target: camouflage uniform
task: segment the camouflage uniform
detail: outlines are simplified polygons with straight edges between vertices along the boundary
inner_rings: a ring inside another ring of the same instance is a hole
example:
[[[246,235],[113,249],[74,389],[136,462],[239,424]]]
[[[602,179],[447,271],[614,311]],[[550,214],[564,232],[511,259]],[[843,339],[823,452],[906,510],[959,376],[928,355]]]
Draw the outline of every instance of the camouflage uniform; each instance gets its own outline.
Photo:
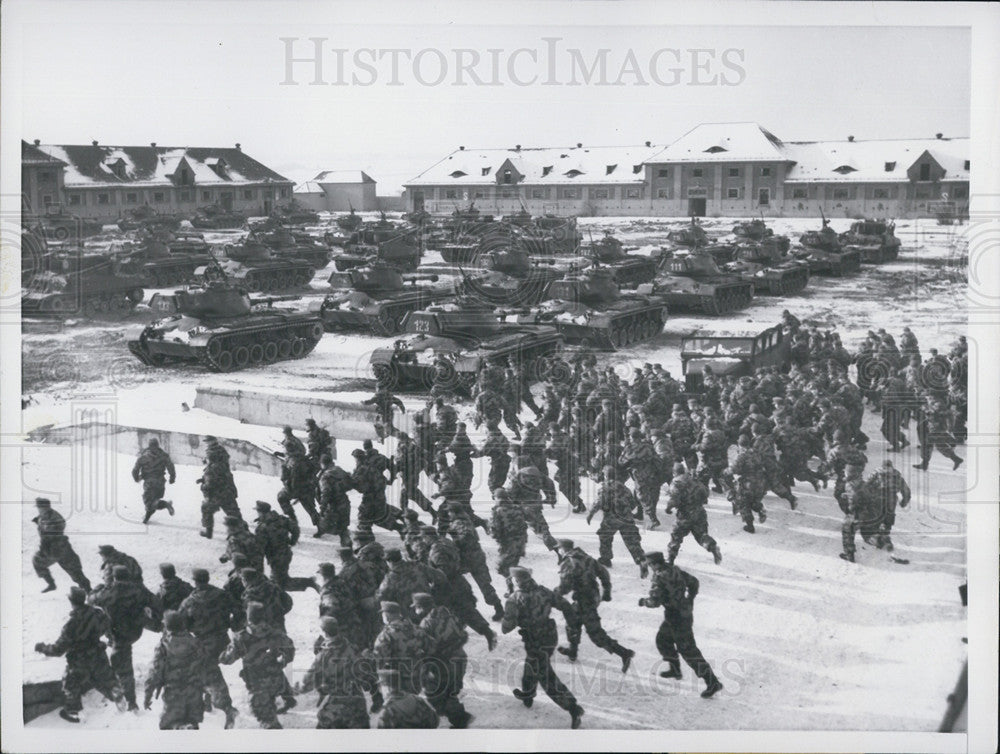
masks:
[[[714,425],[705,427],[698,442],[698,449],[701,453],[701,461],[697,474],[699,481],[706,485],[712,481],[716,492],[722,492],[722,475],[728,464],[728,451],[730,443],[724,431]]]
[[[345,470],[331,462],[329,466],[322,468],[318,474],[318,493],[320,513],[320,527],[323,532],[337,535],[343,544],[348,544],[350,540],[349,532],[351,504],[346,492],[353,487],[351,475]]]
[[[170,456],[157,445],[151,445],[141,451],[132,470],[133,479],[137,482],[141,480],[143,484],[143,492],[142,496],[145,509],[144,523],[148,521],[156,510],[167,508],[167,504],[162,499],[165,492],[165,477],[169,474],[169,483],[174,484],[176,477],[176,471]]]
[[[201,479],[199,480],[203,498],[201,509],[202,517],[202,534],[210,539],[213,532],[215,513],[221,509],[226,515],[242,518],[237,502],[237,492],[228,463],[228,454],[220,445],[210,447]]]
[[[376,433],[380,440],[395,433],[395,429],[392,423],[392,410],[394,406],[405,412],[405,405],[386,388],[379,387],[372,397],[361,402],[365,405],[374,405],[376,409],[376,420],[375,425]]]
[[[811,470],[808,465],[808,461],[811,455],[810,447],[814,447],[809,429],[795,427],[790,422],[779,427],[775,435],[775,444],[781,452],[779,460],[780,472],[784,484],[790,487],[797,480],[810,482],[818,492],[820,481],[825,479]]]
[[[704,679],[708,685],[708,691],[715,687],[721,687],[709,664],[697,646],[693,633],[693,601],[699,590],[699,579],[671,564],[654,564],[648,596],[639,600],[641,606],[653,608],[663,606],[664,617],[655,639],[656,646],[662,657],[670,666],[670,677],[680,678],[680,658],[684,659],[698,677]]]
[[[185,630],[176,631],[166,630],[154,652],[152,667],[145,684],[145,701],[148,709],[154,692],[162,690],[163,708],[159,723],[160,730],[185,729],[197,729],[204,716],[205,667],[208,660],[201,645],[192,634]]]
[[[313,423],[309,424],[307,432],[307,444],[308,448],[307,455],[314,467],[319,468],[320,460],[324,455],[330,454],[332,450],[332,439],[328,430]]]
[[[643,511],[651,526],[659,525],[656,508],[659,500],[661,484],[660,463],[654,446],[647,440],[634,436],[625,446],[618,460],[618,464],[628,469],[635,484],[636,494],[642,506]]]
[[[842,527],[843,558],[853,562],[855,554],[855,534],[858,529],[864,527],[864,523],[868,517],[868,505],[861,465],[848,465],[845,478],[845,488],[842,497],[842,505],[845,515]]]
[[[292,662],[295,652],[293,641],[281,630],[266,623],[243,629],[236,634],[219,659],[222,664],[232,664],[241,658],[244,662],[240,672],[249,693],[252,712],[263,728],[277,729],[282,727],[278,720],[275,699],[287,689],[288,683],[283,671],[284,666]]]
[[[838,443],[831,448],[827,455],[827,463],[836,475],[834,496],[843,512],[848,513],[848,504],[845,496],[846,488],[846,470],[848,466],[859,466],[863,468],[867,461],[867,456],[859,449],[844,440]]]
[[[793,510],[796,506],[796,498],[783,480],[779,467],[774,439],[771,434],[759,434],[753,438],[753,448],[756,453],[764,471],[764,475],[768,488],[781,498],[788,501]]]
[[[467,640],[467,634],[451,610],[444,606],[434,606],[421,617],[418,629],[423,636],[426,656],[421,668],[421,683],[428,701],[438,714],[446,717],[453,727],[465,727],[471,717],[458,698],[463,686],[467,662],[467,657],[463,647]]]
[[[546,456],[555,462],[556,466],[554,480],[558,486],[559,490],[570,502],[575,512],[581,512],[585,509],[581,496],[579,473],[580,466],[570,438],[553,425],[550,440],[545,452]]]
[[[458,546],[460,554],[460,567],[461,573],[469,573],[481,591],[485,602],[491,606],[499,613],[502,609],[502,604],[498,595],[492,584],[490,572],[474,526],[468,518],[452,511],[448,531],[451,536]]]
[[[935,448],[948,459],[953,461],[953,469],[957,469],[963,461],[954,451],[957,441],[950,430],[947,410],[943,403],[935,401],[921,410],[918,416],[918,424],[917,431],[921,441],[921,462],[913,467],[923,470],[927,469],[932,454]]]
[[[522,507],[510,500],[508,495],[506,500],[498,500],[492,510],[490,522],[490,533],[497,543],[499,555],[497,569],[501,575],[508,576],[510,567],[518,565],[520,558],[524,557],[527,538],[527,525]]]
[[[512,500],[521,505],[525,519],[536,535],[540,536],[546,547],[551,551],[555,546],[555,540],[552,536],[542,511],[542,500],[543,494],[554,502],[555,497],[554,486],[551,480],[541,474],[540,470],[534,467],[528,466],[518,468],[512,475],[510,486],[510,493]]]
[[[285,515],[297,521],[297,517],[293,505],[293,501],[298,501],[306,512],[317,531],[322,531],[320,519],[314,503],[316,490],[314,468],[304,452],[287,456],[281,470],[282,489],[278,494],[277,499]]]
[[[123,690],[126,699],[133,708],[136,702],[135,680],[132,662],[132,646],[141,636],[147,619],[144,611],[148,608],[153,615],[157,617],[157,605],[154,597],[145,587],[132,581],[117,581],[92,595],[92,604],[103,609],[108,615],[111,621],[110,637],[111,641],[110,662]]]
[[[230,593],[206,582],[196,584],[194,591],[181,603],[178,611],[185,617],[189,629],[202,648],[205,660],[204,684],[211,697],[211,702],[217,708],[228,712],[233,706],[228,686],[220,670],[218,658],[229,642],[228,629],[242,624],[241,606]]]
[[[598,608],[601,601],[611,601],[611,579],[606,568],[578,547],[573,547],[561,558],[559,566],[560,583],[554,591],[556,595],[564,596],[572,592],[574,606],[579,623],[567,626],[567,638],[570,650],[563,653],[575,660],[582,635],[582,628],[586,629],[588,636],[595,645],[624,659],[630,655],[630,651],[609,636],[601,624]]]
[[[890,536],[895,520],[895,511],[897,503],[902,507],[906,507],[911,499],[911,491],[900,472],[887,463],[870,477],[866,485],[870,504],[867,518],[862,529],[862,535],[869,538],[875,538],[876,546],[891,551],[893,547]]]
[[[285,628],[285,616],[290,612],[293,605],[292,599],[283,589],[259,573],[249,584],[245,584],[242,597],[244,610],[252,603],[258,603],[264,607],[264,620],[284,632]]]
[[[435,453],[439,453],[445,451],[451,443],[457,430],[458,418],[456,410],[451,405],[442,402],[437,407],[435,413],[435,446],[434,444]]]
[[[66,656],[66,667],[62,681],[65,711],[74,715],[82,709],[82,696],[93,687],[110,700],[121,703],[123,699],[123,691],[109,663],[102,637],[110,631],[110,619],[103,610],[82,603],[82,594],[80,604],[74,604],[57,640],[51,644],[37,643],[35,650],[50,657]]]
[[[431,502],[420,488],[421,461],[419,448],[415,443],[401,435],[396,450],[394,467],[401,479],[399,506],[403,511],[408,510],[408,504],[411,499],[423,510],[429,512],[433,510]]]
[[[114,566],[122,566],[126,568],[131,581],[142,584],[143,580],[141,567],[134,558],[124,553],[111,548],[110,550],[101,550],[102,563],[100,567],[105,587],[114,584]]]
[[[471,459],[476,450],[463,427],[459,426],[447,448],[447,452],[452,453],[454,458],[453,467],[458,475],[461,485],[466,489],[471,489],[473,477],[473,465]]]
[[[368,688],[375,684],[374,679],[358,678],[364,675],[364,664],[356,649],[345,636],[349,632],[342,624],[337,636],[321,636],[312,665],[302,681],[301,691],[306,692],[316,689],[320,696],[317,715],[317,729],[368,729],[370,725],[366,703],[362,691],[362,680],[366,680]]]
[[[370,648],[382,624],[375,598],[375,594],[381,579],[376,580],[373,570],[356,558],[351,558],[342,564],[338,578],[346,587],[346,592],[352,596],[361,627],[357,642],[359,647]]]
[[[767,483],[762,472],[762,465],[756,451],[749,447],[741,446],[729,469],[729,477],[738,477],[731,492],[734,511],[740,514],[744,522],[746,530],[752,532],[754,528],[754,513],[758,514],[763,522],[767,516],[762,502],[767,490]]]
[[[360,648],[364,647],[361,637],[361,621],[356,597],[350,591],[349,587],[340,576],[334,574],[326,577],[320,591],[319,600],[319,613],[321,617],[331,617],[335,619],[340,629],[340,634]]]
[[[259,547],[268,562],[271,572],[271,580],[283,589],[289,587],[289,568],[293,553],[292,548],[298,541],[300,533],[299,528],[294,519],[282,515],[272,510],[267,510],[260,513],[256,521],[255,536]]]
[[[362,493],[362,500],[357,512],[358,529],[370,532],[373,525],[377,525],[385,529],[402,532],[401,512],[397,507],[387,504],[385,489],[388,483],[382,471],[378,469],[359,456],[355,456],[357,460],[357,465],[351,476],[353,486]]]
[[[428,577],[428,573],[423,565],[412,561],[399,560],[392,563],[388,572],[376,591],[375,598],[380,602],[385,601],[394,602],[400,605],[405,614],[411,603],[413,594],[420,592],[430,593],[432,589],[432,582]]]
[[[426,653],[426,639],[409,619],[399,614],[391,617],[386,616],[387,623],[376,638],[372,650],[378,669],[393,669],[399,672],[401,688],[406,693],[418,693],[420,664]]]
[[[262,571],[264,566],[264,554],[258,539],[249,529],[246,523],[242,519],[235,521],[227,516],[226,551],[219,559],[223,563],[230,562],[234,554],[238,552],[245,555],[251,567]]]
[[[597,532],[599,539],[600,563],[605,566],[610,566],[613,558],[613,541],[615,533],[619,533],[635,563],[641,565],[643,555],[640,535],[633,518],[635,503],[632,493],[622,484],[612,479],[606,479],[599,488],[596,500],[587,517],[588,524],[597,511],[603,511],[603,516]]]
[[[690,418],[680,410],[675,410],[669,420],[665,423],[664,428],[670,436],[676,457],[683,459],[687,467],[692,470],[697,467],[697,456],[695,452],[695,445],[697,437],[695,425]]]
[[[177,610],[186,598],[190,595],[194,588],[191,584],[174,575],[164,579],[159,588],[156,594],[158,606],[160,612],[165,612],[169,610]]]
[[[692,534],[700,545],[713,554],[717,563],[721,558],[717,543],[708,533],[708,523],[705,509],[708,499],[708,489],[688,473],[675,474],[669,491],[667,509],[668,513],[676,509],[676,519],[668,549],[668,562],[673,563],[679,551],[682,541],[688,534]]]
[[[510,445],[506,438],[495,425],[490,424],[486,440],[481,448],[476,452],[478,456],[490,458],[491,463],[487,481],[487,486],[490,491],[503,486],[506,481],[511,462],[509,451]]]
[[[557,625],[550,615],[552,608],[559,609],[565,617],[568,631],[571,626],[578,630],[578,620],[573,607],[565,598],[538,584],[529,577],[518,581],[504,608],[502,629],[505,634],[518,628],[526,653],[520,688],[514,694],[530,705],[539,685],[556,704],[576,716],[579,706],[575,697],[556,675],[551,663],[551,657],[558,642]]]
[[[58,564],[76,584],[86,591],[90,591],[91,583],[83,572],[80,560],[70,544],[68,537],[64,534],[66,523],[62,515],[45,505],[39,505],[38,514],[32,521],[36,523],[39,535],[39,547],[32,557],[32,564],[36,574],[49,585],[50,590],[56,587],[50,571],[50,565]]]
[[[377,722],[377,729],[433,729],[438,727],[439,717],[429,702],[417,694],[391,689],[386,697],[383,710]]]

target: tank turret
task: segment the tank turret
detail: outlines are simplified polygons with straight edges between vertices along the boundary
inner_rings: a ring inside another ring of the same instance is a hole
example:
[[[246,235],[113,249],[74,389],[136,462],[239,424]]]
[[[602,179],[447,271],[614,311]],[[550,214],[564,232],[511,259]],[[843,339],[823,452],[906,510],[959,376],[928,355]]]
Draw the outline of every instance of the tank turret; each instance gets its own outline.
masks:
[[[268,246],[249,238],[240,244],[226,245],[225,250],[225,259],[212,261],[204,267],[197,270],[196,274],[202,275],[205,280],[223,280],[228,279],[250,290],[267,292],[306,286],[311,282],[314,274],[313,266],[306,260],[289,257],[276,256]]]
[[[337,271],[344,271],[370,263],[376,259],[381,260],[404,272],[410,272],[418,267],[422,254],[422,245],[418,229],[400,226],[386,220],[383,212],[383,219],[377,223],[362,227],[353,233],[343,247],[343,253],[334,255],[333,260]]]
[[[898,258],[901,242],[894,234],[895,224],[884,220],[873,220],[867,219],[854,222],[848,231],[840,235],[841,245],[860,251],[862,262],[876,264],[892,261]]]
[[[609,231],[605,231],[604,236],[598,241],[583,247],[583,254],[598,264],[613,265],[615,278],[620,285],[630,286],[651,281],[656,275],[658,260],[655,256],[641,256],[628,253],[625,246]]]
[[[350,232],[357,230],[362,224],[362,219],[355,211],[351,204],[349,214],[338,216],[335,220],[336,225],[341,229],[345,231]]]
[[[712,255],[705,252],[679,255],[663,254],[660,265],[661,273],[650,283],[637,286],[639,292],[656,293],[666,297],[671,309],[695,311],[707,314],[722,314],[741,309],[748,305],[753,298],[754,288],[753,284],[736,276],[723,273]]]
[[[773,231],[768,227],[763,219],[754,218],[748,221],[738,223],[734,225],[733,232],[736,236],[756,241],[760,241],[766,238],[774,235]]]
[[[811,272],[824,275],[842,276],[860,271],[861,253],[857,249],[844,248],[837,233],[830,227],[828,219],[823,214],[821,230],[806,231],[800,236],[799,245],[793,252],[794,257],[809,264]]]
[[[246,215],[231,209],[226,209],[219,205],[208,205],[198,209],[190,219],[191,226],[201,229],[213,229],[217,230],[242,228],[247,221]]]
[[[23,315],[108,317],[119,318],[128,315],[144,297],[143,278],[129,272],[121,259],[106,253],[76,252],[49,254],[45,260],[45,268],[37,271],[27,281],[22,292],[21,308]]]
[[[155,294],[150,303],[150,309],[164,316],[143,328],[137,337],[128,340],[127,344],[133,355],[148,366],[163,366],[170,362],[193,362],[213,371],[225,372],[303,357],[312,351],[323,335],[322,323],[315,314],[275,308],[272,300],[254,302],[242,286],[229,282],[210,282],[202,287],[176,291],[171,295]]]
[[[668,233],[668,240],[675,244],[689,248],[709,245],[709,239],[707,234],[696,218],[692,216],[691,220],[689,225],[683,228],[673,230]]]

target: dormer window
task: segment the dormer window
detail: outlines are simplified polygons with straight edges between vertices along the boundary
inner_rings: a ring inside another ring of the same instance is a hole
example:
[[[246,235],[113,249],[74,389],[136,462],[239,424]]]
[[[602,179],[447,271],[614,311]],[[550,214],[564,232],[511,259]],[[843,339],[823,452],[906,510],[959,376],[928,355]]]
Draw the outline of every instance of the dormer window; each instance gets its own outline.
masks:
[[[126,179],[126,162],[120,157],[114,160],[105,161],[104,166],[107,170],[120,179]]]
[[[491,167],[483,167],[481,170],[481,175],[485,177],[486,176],[488,176],[491,171]]]
[[[206,164],[221,178],[228,178],[227,169],[228,166],[224,158],[211,158],[206,160]]]
[[[709,148],[704,152],[713,154],[727,151],[726,149],[720,146],[716,145]]]
[[[503,184],[511,184],[513,181],[512,170],[505,170],[503,173]]]
[[[633,166],[632,170],[633,174],[638,174],[642,172],[643,166],[642,164],[636,164],[638,165],[633,165]]]
[[[544,166],[542,172],[542,177],[545,177],[549,175],[553,169],[553,166]]]
[[[467,175],[466,173],[460,170],[455,170],[457,171],[454,171],[449,175],[453,178],[459,178],[463,177]]]
[[[852,172],[856,172],[856,168],[849,165],[842,165],[834,169],[834,172],[844,175],[848,174]]]
[[[606,175],[610,175],[614,172],[617,167],[617,164],[613,164],[611,165],[607,165],[606,168]]]
[[[570,178],[574,178],[582,174],[582,171],[575,169],[571,169],[564,174],[565,176]]]
[[[893,172],[896,166],[895,160],[890,162],[885,162],[884,168],[886,172]]]
[[[919,173],[919,181],[927,181],[931,180],[930,171],[931,166],[927,163],[920,164]]]
[[[964,163],[964,170],[969,172],[970,168],[970,160],[965,160]]]

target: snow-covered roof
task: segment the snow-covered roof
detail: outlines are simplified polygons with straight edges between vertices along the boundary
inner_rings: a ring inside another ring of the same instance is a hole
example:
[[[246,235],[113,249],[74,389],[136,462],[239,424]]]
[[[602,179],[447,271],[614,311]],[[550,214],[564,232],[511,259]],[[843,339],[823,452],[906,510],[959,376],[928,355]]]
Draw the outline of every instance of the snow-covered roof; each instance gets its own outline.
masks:
[[[324,192],[321,186],[317,183],[313,181],[307,181],[301,184],[300,184],[294,188],[293,193],[298,194],[323,194]]]
[[[40,165],[44,164],[53,165],[62,164],[61,161],[42,151],[39,147],[22,140],[21,144],[22,164],[33,164]]]
[[[790,159],[783,154],[781,140],[755,122],[739,122],[735,123],[701,123],[647,161],[654,163],[699,162],[758,162],[762,161],[779,162]]]
[[[376,181],[369,176],[364,171],[356,170],[329,170],[318,173],[312,180],[319,183],[334,183],[345,184],[368,183],[376,183]]]
[[[235,148],[74,145],[40,145],[34,149],[65,164],[64,181],[67,188],[101,185],[168,185],[172,183],[171,178],[183,163],[191,172],[196,185],[255,183],[269,180],[275,182],[292,183],[287,179]],[[116,173],[116,165],[121,165],[121,169]]]
[[[909,181],[908,170],[925,152],[944,169],[944,178],[950,180],[969,180],[969,170],[966,166],[969,156],[970,144],[968,138],[940,139],[923,139],[878,140],[864,141],[786,142],[784,152],[795,162],[785,178],[786,182],[904,182]]]
[[[650,146],[558,147],[509,149],[458,149],[404,185],[478,185],[497,182],[497,172],[507,165],[524,178],[518,182],[532,184],[641,184],[644,179],[642,166],[653,155],[662,150],[662,146]]]

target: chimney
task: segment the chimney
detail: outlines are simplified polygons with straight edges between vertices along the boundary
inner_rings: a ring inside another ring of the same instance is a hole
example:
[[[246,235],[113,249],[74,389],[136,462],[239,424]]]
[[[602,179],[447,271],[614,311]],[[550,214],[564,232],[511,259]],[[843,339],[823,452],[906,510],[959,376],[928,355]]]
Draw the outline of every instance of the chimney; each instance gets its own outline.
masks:
[[[939,132],[935,134],[936,138],[936,139],[940,140],[943,139],[943,133]]]
[[[33,140],[33,142],[36,147],[40,145],[40,139],[37,139],[37,138]]]
[[[646,140],[645,145],[647,147],[651,147],[651,141]]]
[[[521,149],[521,145],[519,144],[518,143],[515,147],[515,151],[519,152]]]
[[[93,140],[92,142],[92,146],[98,146],[98,142],[97,140]]]
[[[853,135],[849,135],[847,140],[850,142],[853,142],[855,137]]]
[[[582,148],[583,144],[578,142],[576,145],[577,148]]]
[[[150,145],[151,147],[155,148],[157,145],[157,143],[155,142],[151,142]]]
[[[464,151],[466,146],[462,145],[458,147],[460,151]]]
[[[241,151],[241,145],[240,143],[236,143],[235,146],[235,148],[239,151]]]

